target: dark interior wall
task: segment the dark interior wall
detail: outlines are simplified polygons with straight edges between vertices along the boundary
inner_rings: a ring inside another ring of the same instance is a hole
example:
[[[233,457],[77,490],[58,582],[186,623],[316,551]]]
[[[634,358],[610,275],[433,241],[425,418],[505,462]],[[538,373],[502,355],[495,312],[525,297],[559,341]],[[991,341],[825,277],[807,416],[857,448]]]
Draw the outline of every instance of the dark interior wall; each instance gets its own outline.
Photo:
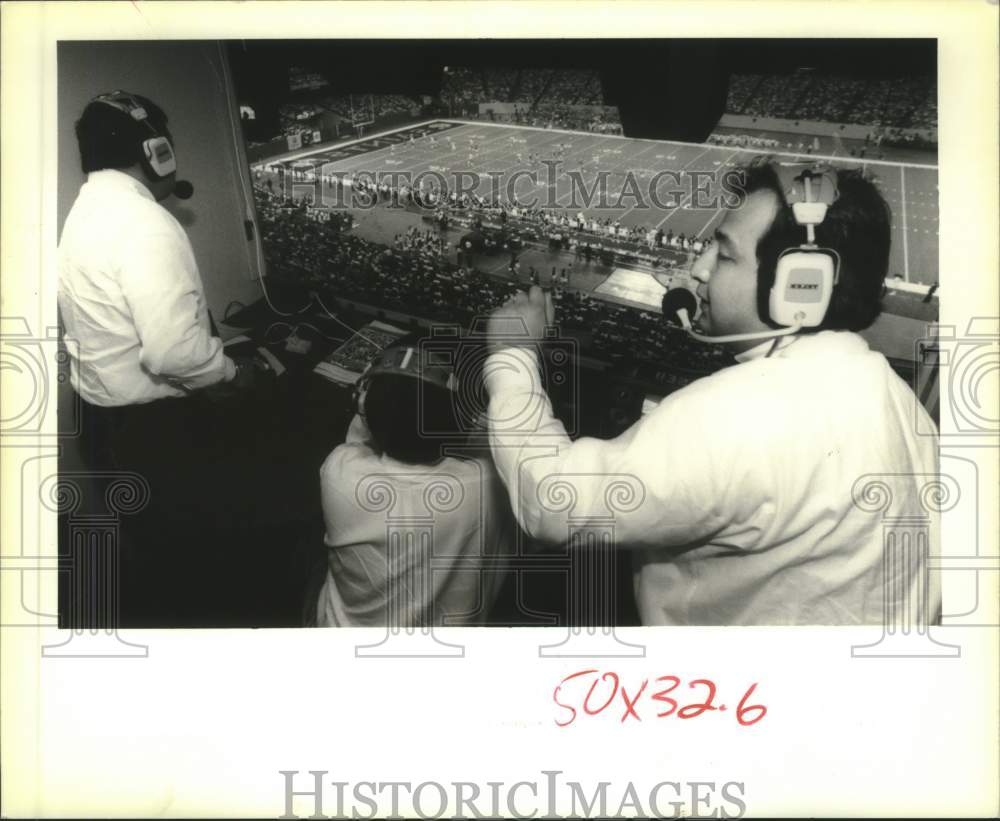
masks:
[[[185,227],[192,244],[205,287],[207,302],[217,320],[221,319],[228,304],[235,299],[248,305],[262,294],[255,276],[257,265],[255,245],[247,239],[243,224],[246,208],[242,189],[250,184],[241,141],[235,141],[228,109],[226,74],[222,61],[224,52],[216,41],[142,41],[82,42],[60,42],[58,49],[58,228],[59,232],[83,180],[73,126],[88,101],[97,94],[121,88],[149,97],[165,109],[176,145],[179,178],[192,181],[196,194],[184,203],[173,198],[164,203]]]

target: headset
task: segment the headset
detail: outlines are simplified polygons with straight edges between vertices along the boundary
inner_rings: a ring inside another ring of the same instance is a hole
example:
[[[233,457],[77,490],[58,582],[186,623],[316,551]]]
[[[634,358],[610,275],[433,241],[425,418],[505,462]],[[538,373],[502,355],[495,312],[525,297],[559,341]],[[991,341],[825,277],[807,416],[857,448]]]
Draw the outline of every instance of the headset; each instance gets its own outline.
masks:
[[[91,102],[107,105],[130,116],[134,120],[143,124],[152,132],[152,136],[142,142],[144,163],[155,178],[164,179],[177,171],[176,158],[169,138],[159,132],[149,120],[146,110],[133,94],[120,90],[94,97]]]
[[[421,347],[400,345],[383,350],[367,366],[355,384],[353,398],[356,412],[363,418],[365,417],[365,401],[373,378],[382,375],[394,374],[408,376],[453,392],[457,391],[457,382],[451,362],[445,363],[434,361],[435,355],[440,357],[443,352]]]
[[[795,221],[806,229],[806,241],[801,245],[785,249],[778,255],[773,283],[768,298],[769,317],[775,323],[787,327],[777,330],[753,333],[712,336],[697,333],[693,329],[687,311],[679,310],[678,315],[684,328],[692,337],[704,342],[719,343],[764,339],[794,334],[806,327],[815,327],[822,324],[839,277],[840,257],[834,249],[816,245],[815,228],[825,219],[828,208],[837,200],[839,194],[835,169],[827,165],[811,163],[781,164],[766,156],[754,161],[754,165],[770,165],[776,173],[787,204],[791,207]]]
[[[829,207],[839,196],[835,171],[828,166],[816,165],[803,167],[773,164],[788,204],[792,209],[797,224],[805,227],[807,236],[804,244],[784,250],[777,259],[774,282],[769,295],[769,316],[775,323],[786,326],[815,327],[822,323],[839,277],[840,257],[834,249],[816,246],[815,227],[822,223]]]

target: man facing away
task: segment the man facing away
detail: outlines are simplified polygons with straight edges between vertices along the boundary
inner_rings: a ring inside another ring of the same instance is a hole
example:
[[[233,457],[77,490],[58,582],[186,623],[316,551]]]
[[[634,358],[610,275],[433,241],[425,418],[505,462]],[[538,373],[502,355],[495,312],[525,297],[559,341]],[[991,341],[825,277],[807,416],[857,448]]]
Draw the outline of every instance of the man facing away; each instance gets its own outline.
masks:
[[[213,333],[200,274],[189,239],[177,219],[160,204],[176,193],[189,195],[177,181],[177,162],[165,112],[150,99],[120,91],[95,97],[75,124],[82,169],[88,175],[65,221],[58,249],[59,307],[70,354],[72,384],[81,401],[81,451],[89,470],[132,470],[150,485],[149,505],[128,520],[122,590],[123,622],[143,624],[147,616],[162,623],[199,598],[193,590],[204,583],[206,598],[213,597],[209,556],[198,552],[189,567],[181,557],[184,548],[198,542],[217,506],[218,485],[205,465],[208,449],[218,438],[218,424],[204,393],[228,393],[252,385],[254,366],[247,360],[234,361],[224,354],[222,341]]]

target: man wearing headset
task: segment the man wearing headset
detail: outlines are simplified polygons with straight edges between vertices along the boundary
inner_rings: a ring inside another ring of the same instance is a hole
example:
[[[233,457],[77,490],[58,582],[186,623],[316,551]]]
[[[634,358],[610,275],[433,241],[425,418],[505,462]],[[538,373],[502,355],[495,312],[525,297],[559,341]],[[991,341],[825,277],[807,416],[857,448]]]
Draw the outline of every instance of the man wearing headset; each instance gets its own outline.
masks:
[[[554,317],[550,298],[535,287],[494,312],[488,325],[494,351],[487,363],[491,449],[520,524],[537,539],[565,540],[568,513],[544,506],[544,478],[556,474],[571,476],[578,493],[572,516],[583,519],[604,514],[602,477],[627,474],[641,485],[639,509],[616,516],[617,546],[633,549],[635,590],[640,617],[645,624],[878,624],[887,610],[908,600],[919,605],[924,624],[940,617],[940,590],[917,560],[888,565],[883,555],[883,517],[855,505],[856,482],[867,474],[895,475],[894,514],[921,514],[917,483],[938,472],[936,440],[916,435],[918,414],[933,425],[911,390],[857,333],[875,320],[889,256],[890,213],[881,193],[857,172],[826,170],[803,195],[803,179],[791,186],[781,165],[766,162],[746,169],[744,204],[728,212],[709,249],[695,265],[701,311],[696,337],[726,344],[739,362],[674,393],[615,440],[568,439],[541,389],[536,354],[511,337],[511,321],[523,326],[525,342],[540,340]],[[826,290],[830,305],[815,323],[809,294]],[[799,255],[805,238],[807,256],[778,259],[786,249]],[[931,531],[930,552],[937,552],[937,527]],[[799,212],[793,202],[809,200]],[[822,209],[813,202],[822,191]]]
[[[75,126],[82,167],[87,177],[64,223],[58,254],[60,316],[69,344],[72,383],[81,400],[83,455],[90,470],[124,469],[139,472],[151,485],[151,502],[142,516],[148,526],[132,545],[147,561],[157,552],[150,544],[164,537],[166,520],[195,522],[213,498],[208,471],[199,468],[201,447],[214,434],[207,403],[194,400],[212,390],[218,395],[248,386],[254,380],[252,363],[236,363],[224,354],[222,342],[212,331],[203,285],[189,239],[177,219],[160,204],[173,194],[186,199],[193,190],[189,183],[177,181],[175,156],[165,113],[152,100],[120,91],[99,96],[89,102]],[[123,595],[134,592],[144,599],[163,573],[146,565],[146,581],[123,584]],[[187,534],[204,528],[190,523]]]
[[[148,98],[116,92],[93,99],[75,125],[82,166],[87,178],[66,220],[59,247],[59,307],[67,335],[77,343],[70,350],[74,386],[86,404],[102,408],[143,405],[160,400],[185,397],[193,390],[236,379],[237,365],[223,353],[222,341],[212,334],[202,281],[188,237],[178,221],[160,203],[176,193],[190,192],[190,185],[177,181],[172,139],[164,112]]]
[[[311,624],[326,627],[392,627],[481,625],[488,621],[506,576],[505,563],[514,554],[516,529],[505,492],[485,447],[470,447],[468,408],[476,407],[481,357],[461,347],[459,340],[408,335],[379,352],[355,386],[355,415],[343,444],[334,449],[321,468],[321,493],[328,560]],[[387,527],[388,517],[395,521],[395,535]]]

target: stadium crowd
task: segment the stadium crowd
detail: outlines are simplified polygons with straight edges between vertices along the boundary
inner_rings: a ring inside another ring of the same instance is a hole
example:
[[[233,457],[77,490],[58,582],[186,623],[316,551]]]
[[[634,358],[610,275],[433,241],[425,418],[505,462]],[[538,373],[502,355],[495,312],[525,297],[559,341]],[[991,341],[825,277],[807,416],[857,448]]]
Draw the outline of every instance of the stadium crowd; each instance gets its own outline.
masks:
[[[516,103],[515,108],[500,115],[504,121],[536,127],[553,128],[611,134],[621,134],[621,124],[616,108],[602,105],[602,95],[599,75],[594,71],[554,69],[473,69],[465,67],[448,67],[445,72],[440,98],[449,108],[452,115],[473,118],[498,117],[480,112],[479,103]]]
[[[339,297],[432,320],[467,324],[498,306],[518,290],[518,285],[508,279],[489,276],[470,266],[453,263],[445,254],[442,241],[430,232],[413,229],[396,237],[391,248],[343,232],[328,230],[327,226],[307,216],[305,203],[296,203],[259,187],[255,189],[268,270],[276,278]],[[667,327],[658,314],[600,300],[569,288],[565,277],[553,291],[560,325],[591,337],[589,353],[612,360],[627,359],[675,368],[681,373],[709,372],[725,364],[721,348],[699,344],[681,331]]]
[[[769,75],[735,75],[730,80],[726,109],[728,113],[752,116],[848,124],[863,124],[889,128],[933,128],[936,124],[936,82],[933,76],[865,80],[847,76],[817,74],[811,71],[801,70],[789,74]]]
[[[704,239],[641,224],[627,225],[609,216],[601,219],[565,209],[529,208],[505,201],[492,202],[477,194],[442,193],[432,188],[413,190],[404,184],[397,189],[384,179],[377,183],[351,172],[341,184],[335,176],[323,176],[321,181],[328,185],[342,184],[369,198],[368,202],[390,204],[417,209],[428,220],[444,225],[451,222],[471,228],[489,227],[514,230],[522,241],[542,241],[573,252],[577,257],[598,258],[606,252],[633,253],[652,265],[659,267],[665,260],[661,252],[701,253],[712,241],[711,236]],[[271,194],[274,189],[273,183],[258,172],[255,178]],[[306,179],[306,171],[291,169],[292,178],[299,181]],[[643,250],[657,253],[642,255]]]

